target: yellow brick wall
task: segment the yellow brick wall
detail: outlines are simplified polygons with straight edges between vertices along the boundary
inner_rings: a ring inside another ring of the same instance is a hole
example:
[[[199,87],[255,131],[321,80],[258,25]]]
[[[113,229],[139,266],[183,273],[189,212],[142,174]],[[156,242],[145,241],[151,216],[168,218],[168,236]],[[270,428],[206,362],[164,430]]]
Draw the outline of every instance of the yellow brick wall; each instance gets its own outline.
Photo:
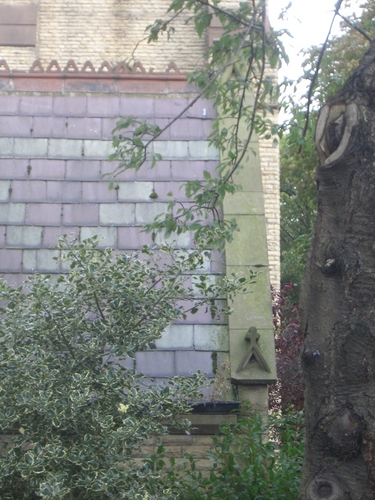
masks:
[[[280,196],[279,185],[280,181],[279,168],[279,147],[272,144],[273,140],[260,139],[260,160],[262,175],[265,209],[265,213],[267,224],[267,234],[268,256],[270,271],[270,280],[272,285],[278,290],[280,286]]]
[[[178,21],[174,22],[175,32],[168,41],[167,35],[163,35],[159,43],[147,44],[145,37],[146,27],[156,19],[169,19],[173,14],[165,14],[171,0],[0,0],[0,4],[38,4],[37,43],[36,48],[24,47],[0,47],[0,59],[5,59],[11,68],[28,69],[35,60],[39,58],[44,66],[54,59],[63,65],[70,59],[74,59],[80,67],[87,59],[91,61],[97,69],[105,59],[114,64],[124,61],[130,62],[134,60],[141,61],[146,69],[153,68],[157,71],[163,71],[171,60],[176,62],[181,72],[191,71],[204,62],[204,53],[207,42],[207,33],[199,39],[192,24],[184,24],[189,17],[189,13],[183,15]],[[223,0],[223,6],[236,6],[239,2],[235,0]]]
[[[176,32],[169,41],[164,35],[159,43],[151,45],[141,39],[145,39],[145,28],[158,18],[164,18],[170,0],[39,0],[38,5],[37,45],[35,48],[13,47],[0,47],[0,59],[6,59],[10,68],[28,69],[35,59],[40,59],[44,65],[55,59],[63,66],[69,59],[74,59],[80,66],[89,59],[97,69],[105,59],[114,64],[123,61],[130,61],[134,58],[142,62],[146,70],[152,67],[162,72],[170,61],[177,61],[181,71],[190,71],[203,62],[203,55],[206,44],[206,37],[199,38],[195,33],[193,26],[184,24],[187,16],[175,23]],[[31,0],[0,0],[0,4],[36,3]],[[141,41],[134,55],[136,44]]]

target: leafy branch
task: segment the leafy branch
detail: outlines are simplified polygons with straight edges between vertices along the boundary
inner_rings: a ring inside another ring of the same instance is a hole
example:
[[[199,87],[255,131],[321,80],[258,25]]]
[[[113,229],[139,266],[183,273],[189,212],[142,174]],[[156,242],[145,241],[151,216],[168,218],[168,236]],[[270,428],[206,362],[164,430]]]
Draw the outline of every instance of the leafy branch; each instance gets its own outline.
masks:
[[[189,75],[188,82],[197,86],[199,91],[186,107],[164,127],[129,116],[119,121],[114,131],[113,144],[115,152],[110,156],[110,160],[119,162],[110,179],[110,188],[115,187],[117,176],[125,170],[132,169],[139,170],[149,157],[152,169],[162,158],[162,154],[150,152],[151,145],[201,98],[212,99],[214,106],[218,111],[218,117],[213,121],[209,144],[220,151],[221,157],[214,176],[206,171],[202,180],[188,181],[182,185],[189,203],[185,204],[172,200],[167,206],[167,212],[156,217],[152,223],[145,226],[145,230],[154,233],[163,233],[166,238],[186,232],[193,232],[195,242],[202,241],[208,247],[222,249],[226,241],[231,241],[237,228],[235,220],[223,220],[221,207],[225,196],[233,193],[240,188],[235,179],[235,174],[253,152],[249,146],[255,133],[267,139],[280,132],[270,118],[273,113],[275,99],[278,94],[278,88],[267,75],[267,64],[270,69],[276,68],[281,58],[287,58],[275,32],[265,30],[266,20],[265,5],[264,1],[241,3],[236,11],[222,7],[219,1],[197,0],[173,0],[167,12],[175,12],[172,18],[165,21],[158,19],[149,28],[149,42],[157,41],[160,34],[167,31],[170,36],[175,29],[171,23],[184,13],[190,12],[191,16],[186,22],[194,22],[196,33],[200,36],[211,26],[215,15],[221,21],[222,34],[219,40],[206,50],[206,64]],[[245,137],[240,137],[240,127],[248,129]],[[248,103],[250,94],[254,98]],[[222,126],[224,122],[229,123],[227,127]]]

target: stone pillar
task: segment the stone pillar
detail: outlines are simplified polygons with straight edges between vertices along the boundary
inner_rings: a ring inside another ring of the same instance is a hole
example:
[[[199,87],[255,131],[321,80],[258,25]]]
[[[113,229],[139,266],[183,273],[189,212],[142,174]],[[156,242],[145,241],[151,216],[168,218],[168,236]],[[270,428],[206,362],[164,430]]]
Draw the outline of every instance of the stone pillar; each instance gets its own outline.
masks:
[[[226,245],[226,275],[230,277],[233,272],[243,272],[248,274],[250,270],[257,272],[256,283],[250,287],[250,293],[237,295],[233,304],[234,312],[229,318],[229,331],[231,374],[231,383],[236,386],[239,398],[248,401],[256,409],[265,414],[268,409],[268,385],[276,381],[276,370],[272,310],[266,232],[262,177],[259,153],[259,140],[255,135],[250,142],[248,155],[244,159],[242,167],[235,173],[235,182],[241,185],[241,189],[232,195],[228,195],[224,202],[224,215],[226,219],[236,218],[239,229],[232,242]],[[243,120],[239,128],[240,139],[246,140],[248,127]],[[230,120],[224,118],[221,125],[229,129],[231,125]],[[252,100],[250,93],[247,100]]]

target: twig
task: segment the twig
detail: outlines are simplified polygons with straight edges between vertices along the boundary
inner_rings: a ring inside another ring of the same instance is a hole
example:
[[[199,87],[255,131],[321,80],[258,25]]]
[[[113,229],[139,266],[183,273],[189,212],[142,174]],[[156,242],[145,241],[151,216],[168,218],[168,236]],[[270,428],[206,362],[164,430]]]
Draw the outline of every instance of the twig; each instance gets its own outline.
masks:
[[[354,24],[347,18],[340,13],[338,11],[337,15],[343,19],[348,25],[351,28],[357,31],[363,36],[371,43],[372,41],[372,39],[360,28],[356,25]]]
[[[147,35],[147,36],[138,41],[135,46],[132,52],[131,58],[135,61],[136,61],[135,57],[135,53],[138,48],[140,45],[140,44],[149,39],[150,35]],[[164,26],[167,26],[186,9],[184,7],[177,12],[169,19],[164,22]]]
[[[336,4],[335,9],[327,35],[320,52],[319,55],[314,74],[309,87],[305,124],[302,134],[302,139],[304,139],[306,135],[308,129],[312,99],[313,92],[322,61],[328,42],[336,16],[339,14],[339,10],[343,1],[344,0],[339,0]],[[301,144],[297,153],[300,154],[302,150],[302,144]]]

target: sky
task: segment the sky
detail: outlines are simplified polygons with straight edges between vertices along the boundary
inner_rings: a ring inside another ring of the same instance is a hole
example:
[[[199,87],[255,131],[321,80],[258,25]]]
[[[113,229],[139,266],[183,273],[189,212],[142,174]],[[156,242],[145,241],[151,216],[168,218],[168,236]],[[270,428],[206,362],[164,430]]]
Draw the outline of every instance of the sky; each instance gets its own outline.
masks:
[[[290,65],[286,68],[282,68],[280,72],[281,77],[286,76],[293,79],[297,78],[302,73],[301,68],[302,58],[297,56],[302,48],[307,48],[313,45],[322,44],[326,38],[333,15],[335,5],[337,0],[291,0],[292,6],[288,11],[287,18],[283,20],[277,20],[282,8],[288,6],[289,0],[269,0],[269,15],[272,26],[276,29],[287,28],[294,38],[285,36],[283,41],[290,59]],[[351,0],[352,8],[344,12],[348,13],[358,9],[362,0]],[[339,18],[336,18],[335,25],[333,31],[336,35],[339,31]]]

